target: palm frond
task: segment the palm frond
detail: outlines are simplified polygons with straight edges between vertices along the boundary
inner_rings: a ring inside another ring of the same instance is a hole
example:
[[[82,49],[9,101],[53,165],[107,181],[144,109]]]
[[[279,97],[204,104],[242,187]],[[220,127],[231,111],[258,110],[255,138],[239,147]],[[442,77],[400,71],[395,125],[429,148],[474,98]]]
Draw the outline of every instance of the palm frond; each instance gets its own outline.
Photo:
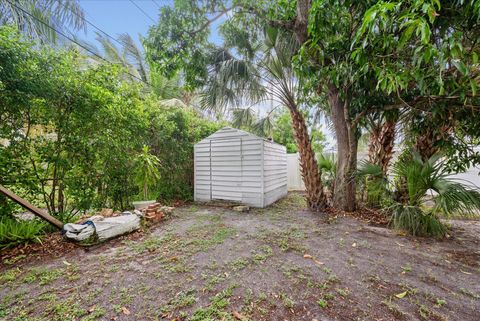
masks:
[[[255,122],[252,126],[253,131],[258,135],[264,137],[271,137],[273,132],[274,124],[271,116],[269,115],[268,115],[264,117]]]
[[[232,125],[237,128],[240,128],[244,127],[248,128],[252,127],[253,123],[255,122],[256,116],[253,111],[252,108],[237,108],[232,110]]]
[[[133,39],[128,33],[124,33],[119,36],[119,40],[123,46],[122,51],[123,49],[123,56],[129,59],[130,64],[135,66],[138,73],[143,81],[149,82],[149,76],[148,67],[146,66],[144,56],[141,50],[138,48]]]
[[[11,3],[6,1],[0,1],[0,24],[14,24],[24,33],[31,37],[38,38],[44,41],[50,41],[55,42],[57,39],[57,34],[52,28],[59,30],[64,30],[69,29],[78,30],[85,29],[86,25],[84,18],[84,13],[78,0],[16,0]]]

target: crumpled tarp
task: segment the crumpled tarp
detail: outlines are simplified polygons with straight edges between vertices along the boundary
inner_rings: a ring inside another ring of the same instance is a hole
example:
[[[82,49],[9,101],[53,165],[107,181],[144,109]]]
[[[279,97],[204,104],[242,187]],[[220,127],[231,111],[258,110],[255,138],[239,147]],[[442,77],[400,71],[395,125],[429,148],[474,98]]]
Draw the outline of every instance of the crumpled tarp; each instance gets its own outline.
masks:
[[[102,241],[124,234],[131,232],[140,228],[140,219],[138,215],[129,212],[125,212],[121,215],[116,217],[109,217],[105,218],[101,216],[94,216],[82,224],[69,223],[64,225],[63,229],[65,237],[77,241],[82,241],[88,239],[96,234],[98,241]]]

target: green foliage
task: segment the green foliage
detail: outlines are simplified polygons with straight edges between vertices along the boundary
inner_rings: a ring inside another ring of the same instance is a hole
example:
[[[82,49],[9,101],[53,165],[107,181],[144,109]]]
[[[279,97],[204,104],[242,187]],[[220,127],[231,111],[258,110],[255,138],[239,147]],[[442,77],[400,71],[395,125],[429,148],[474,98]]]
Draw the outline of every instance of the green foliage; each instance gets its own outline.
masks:
[[[363,189],[366,194],[366,204],[371,207],[384,207],[390,205],[392,196],[388,188],[389,182],[384,176],[381,166],[366,161],[361,162],[356,175],[360,180],[359,187],[361,191]]]
[[[43,222],[36,219],[30,220],[18,220],[10,218],[0,218],[0,247],[1,249],[13,246],[20,244],[40,242],[42,234],[43,234],[47,224]]]
[[[25,40],[12,28],[0,27],[0,183],[6,186],[41,207],[46,207],[51,214],[64,216],[73,211],[85,211],[93,208],[110,207],[124,210],[140,191],[136,183],[135,156],[142,152],[142,147],[146,145],[164,167],[159,168],[160,178],[150,187],[150,194],[158,199],[190,198],[193,193],[193,144],[217,130],[219,125],[204,119],[188,107],[165,106],[155,97],[147,95],[139,84],[122,80],[124,71],[117,66],[97,64],[85,67],[83,58],[74,50],[59,50],[55,52]],[[12,213],[10,203],[0,200],[1,213]]]
[[[437,217],[430,212],[424,212],[419,206],[407,206],[400,204],[395,204],[392,208],[392,213],[391,224],[394,228],[408,232],[412,235],[417,236],[443,236],[447,230]]]
[[[417,152],[407,152],[395,164],[392,171],[393,179],[389,183],[388,178],[383,177],[377,166],[370,164],[364,164],[359,172],[359,176],[368,177],[378,182],[378,189],[381,189],[382,197],[391,196],[389,202],[383,204],[386,210],[392,214],[391,223],[394,228],[404,230],[414,235],[424,235],[443,236],[446,230],[438,217],[444,217],[448,218],[456,216],[467,217],[478,216],[480,209],[480,193],[477,188],[455,180],[449,177],[449,173],[441,154],[436,154],[424,162]],[[393,191],[388,190],[393,187]]]
[[[318,154],[318,165],[322,173],[322,181],[329,190],[333,192],[334,186],[337,166],[337,162],[336,158],[334,154]]]
[[[153,185],[160,180],[160,173],[157,167],[161,166],[160,160],[156,156],[151,154],[148,146],[143,146],[141,154],[138,154],[135,160],[135,167],[136,181],[142,191],[143,195],[143,200],[147,200],[148,196],[148,187]]]
[[[480,105],[479,84],[474,75],[478,71],[480,50],[477,40],[480,36],[480,1],[403,0],[405,1],[377,1],[365,13],[352,45],[352,57],[361,67],[362,73],[374,75],[377,90],[399,97],[397,105],[408,110],[408,117],[403,117],[408,135],[414,143],[419,136],[427,134],[431,139],[425,143],[437,150],[441,150],[449,158],[448,165],[453,171],[463,171],[480,162],[480,154],[471,147],[478,144],[480,119],[477,111]]]
[[[273,124],[272,135],[274,141],[287,147],[287,153],[295,153],[298,151],[295,140],[294,133],[292,126],[292,122],[290,114],[287,109],[284,108],[279,111],[274,112],[272,115],[272,120]],[[325,146],[326,139],[324,134],[321,130],[314,127],[310,126],[312,128],[310,134],[312,146],[315,153],[317,154],[322,152]]]
[[[86,24],[84,18],[84,13],[80,5],[78,0],[5,0],[0,2],[0,25],[10,24],[15,26],[24,33],[29,36],[42,39],[44,41],[56,41],[58,34],[51,28],[47,27],[47,25],[62,31],[70,29],[76,30],[85,28]]]

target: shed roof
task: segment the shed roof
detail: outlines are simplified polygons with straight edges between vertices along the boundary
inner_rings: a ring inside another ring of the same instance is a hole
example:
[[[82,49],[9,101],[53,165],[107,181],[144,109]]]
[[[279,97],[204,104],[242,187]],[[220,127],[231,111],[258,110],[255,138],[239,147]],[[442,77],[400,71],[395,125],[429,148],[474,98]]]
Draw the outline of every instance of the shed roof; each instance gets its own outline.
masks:
[[[263,140],[272,143],[282,146],[284,145],[282,145],[277,143],[269,140],[263,137],[260,137],[253,134],[236,128],[228,127],[223,127],[214,133],[198,142],[197,144],[198,144],[212,140],[218,138],[223,139],[226,137],[219,137],[222,136],[218,134],[227,134],[229,131],[232,136],[232,138],[236,136],[249,137],[253,139]]]

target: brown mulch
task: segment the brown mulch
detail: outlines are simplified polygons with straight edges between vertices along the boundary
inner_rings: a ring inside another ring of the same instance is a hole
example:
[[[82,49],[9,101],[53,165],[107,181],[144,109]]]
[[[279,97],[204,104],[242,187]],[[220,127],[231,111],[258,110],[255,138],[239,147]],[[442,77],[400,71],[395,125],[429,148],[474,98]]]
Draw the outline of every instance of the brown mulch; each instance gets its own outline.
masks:
[[[389,219],[385,214],[385,213],[380,210],[371,209],[364,207],[359,207],[356,211],[352,212],[348,212],[332,208],[331,208],[326,212],[330,215],[344,217],[352,217],[358,220],[365,222],[370,225],[376,226],[380,226],[384,227],[388,225]]]

